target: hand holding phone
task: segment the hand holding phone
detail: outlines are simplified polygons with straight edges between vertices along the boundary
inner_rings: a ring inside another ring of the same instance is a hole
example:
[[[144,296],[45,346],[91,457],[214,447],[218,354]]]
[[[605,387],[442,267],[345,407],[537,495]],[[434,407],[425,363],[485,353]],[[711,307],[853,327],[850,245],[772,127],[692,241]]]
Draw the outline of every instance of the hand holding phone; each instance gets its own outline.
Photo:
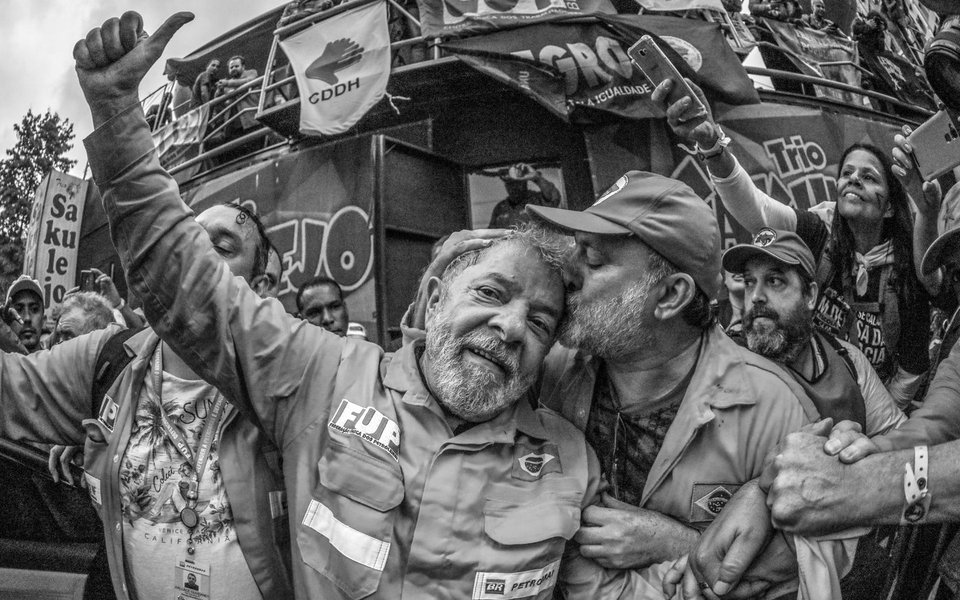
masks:
[[[80,276],[79,286],[81,291],[89,291],[94,292],[96,291],[95,276],[91,270],[82,270]]]
[[[669,79],[672,84],[665,105],[669,107],[675,104],[685,97],[689,98],[692,106],[698,108],[697,114],[706,114],[706,109],[696,94],[684,78],[655,42],[651,36],[644,35],[628,49],[627,53],[631,60],[655,88],[663,81]]]
[[[907,142],[912,150],[913,157],[922,180],[931,181],[946,173],[960,164],[960,134],[954,121],[946,110],[941,110],[916,128],[907,138]]]

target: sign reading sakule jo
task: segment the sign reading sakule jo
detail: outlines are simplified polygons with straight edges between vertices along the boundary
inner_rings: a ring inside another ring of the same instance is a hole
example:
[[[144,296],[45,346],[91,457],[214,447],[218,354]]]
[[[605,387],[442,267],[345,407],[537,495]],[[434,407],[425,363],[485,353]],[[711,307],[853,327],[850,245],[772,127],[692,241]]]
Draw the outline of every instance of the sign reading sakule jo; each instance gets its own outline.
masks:
[[[77,266],[77,248],[82,222],[82,214],[87,188],[87,181],[59,172],[53,171],[44,178],[35,194],[25,247],[24,272],[39,281],[43,290],[45,307],[49,310],[51,306],[61,302],[67,290],[75,286],[75,277]]]

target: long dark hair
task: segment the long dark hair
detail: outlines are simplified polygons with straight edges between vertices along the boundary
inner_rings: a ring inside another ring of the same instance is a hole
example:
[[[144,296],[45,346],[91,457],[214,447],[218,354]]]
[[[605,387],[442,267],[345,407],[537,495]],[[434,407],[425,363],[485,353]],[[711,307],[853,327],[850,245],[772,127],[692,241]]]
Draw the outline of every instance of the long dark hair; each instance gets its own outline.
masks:
[[[883,219],[881,234],[881,242],[891,240],[894,254],[893,274],[892,281],[898,290],[905,289],[907,299],[914,299],[920,287],[913,266],[913,244],[912,240],[913,220],[907,195],[900,182],[893,174],[891,160],[878,148],[870,144],[859,143],[850,146],[844,151],[839,164],[841,171],[848,156],[857,149],[870,153],[880,162],[887,187],[887,196],[892,215]],[[829,249],[833,263],[834,275],[838,272],[842,274],[844,282],[849,281],[855,262],[856,244],[851,228],[837,206],[833,217],[832,238],[829,244]]]

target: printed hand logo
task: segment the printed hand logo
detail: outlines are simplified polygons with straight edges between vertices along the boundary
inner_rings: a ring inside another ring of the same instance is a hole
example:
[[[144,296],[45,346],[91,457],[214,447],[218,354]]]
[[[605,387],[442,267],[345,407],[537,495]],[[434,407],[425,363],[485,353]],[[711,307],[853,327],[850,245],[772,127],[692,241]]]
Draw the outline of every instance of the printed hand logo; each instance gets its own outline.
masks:
[[[321,56],[312,63],[306,70],[306,77],[313,79],[318,79],[330,85],[338,83],[336,72],[344,69],[360,61],[365,50],[352,40],[343,38],[334,41],[328,42]]]

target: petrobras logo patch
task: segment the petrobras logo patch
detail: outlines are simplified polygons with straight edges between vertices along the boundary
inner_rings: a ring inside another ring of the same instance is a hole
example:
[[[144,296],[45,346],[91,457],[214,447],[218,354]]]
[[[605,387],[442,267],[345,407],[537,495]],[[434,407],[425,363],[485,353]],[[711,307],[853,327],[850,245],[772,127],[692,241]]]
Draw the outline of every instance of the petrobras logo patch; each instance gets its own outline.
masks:
[[[504,594],[506,582],[502,579],[491,578],[484,581],[484,592],[485,594],[501,596]]]
[[[400,438],[399,426],[393,421],[373,407],[359,405],[343,398],[328,425],[329,429],[345,434],[359,437],[366,442],[387,452],[395,461],[399,462]]]
[[[560,561],[557,560],[540,569],[511,573],[478,572],[475,576],[475,583],[473,589],[472,600],[509,600],[534,597],[551,589],[556,583]]]
[[[593,206],[597,206],[611,197],[623,189],[628,184],[629,180],[627,175],[623,175],[594,202]]]

